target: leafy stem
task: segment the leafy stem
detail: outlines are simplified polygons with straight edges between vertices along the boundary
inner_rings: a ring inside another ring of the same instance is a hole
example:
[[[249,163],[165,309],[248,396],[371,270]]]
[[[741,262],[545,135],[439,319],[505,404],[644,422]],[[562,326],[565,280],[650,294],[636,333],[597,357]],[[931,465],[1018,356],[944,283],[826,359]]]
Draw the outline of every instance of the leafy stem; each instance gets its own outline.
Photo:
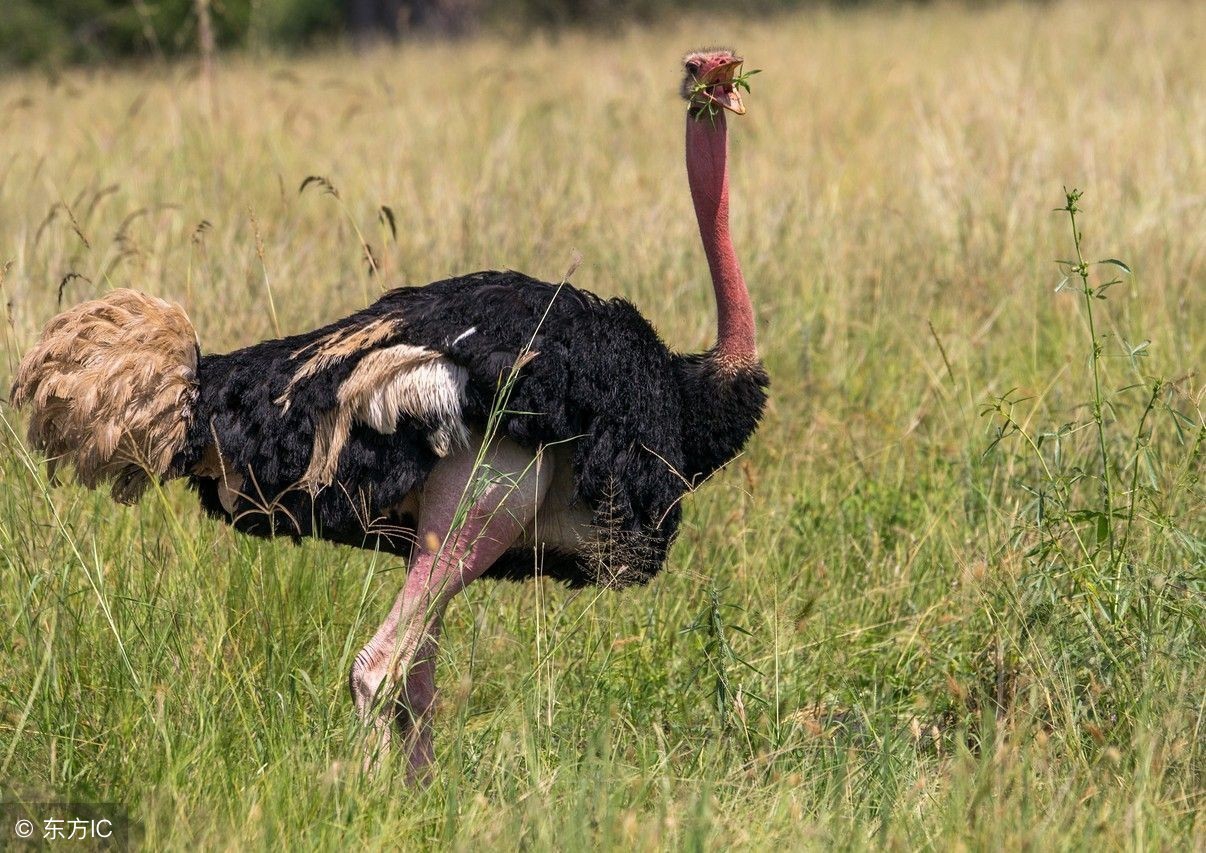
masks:
[[[1104,400],[1101,388],[1100,365],[1102,345],[1097,335],[1093,311],[1093,299],[1102,295],[1095,292],[1089,281],[1089,265],[1085,262],[1082,249],[1082,235],[1077,226],[1076,216],[1081,210],[1078,205],[1083,193],[1075,188],[1069,190],[1065,188],[1066,205],[1060,210],[1068,213],[1071,226],[1076,259],[1070,266],[1069,274],[1079,277],[1086,310],[1087,323],[1090,339],[1090,362],[1093,381],[1093,399],[1092,414],[1096,429],[1102,466],[1102,490],[1106,530],[1111,564],[1115,563],[1118,558],[1114,532],[1113,495],[1110,460],[1106,442],[1103,412]],[[1112,262],[1126,269],[1120,262]]]

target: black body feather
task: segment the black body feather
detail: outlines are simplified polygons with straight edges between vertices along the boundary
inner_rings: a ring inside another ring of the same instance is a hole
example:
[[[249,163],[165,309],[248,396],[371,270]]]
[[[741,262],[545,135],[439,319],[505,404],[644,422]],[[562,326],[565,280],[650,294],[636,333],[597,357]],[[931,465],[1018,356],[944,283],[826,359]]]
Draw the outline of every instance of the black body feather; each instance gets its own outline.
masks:
[[[174,461],[175,470],[188,473],[206,508],[248,534],[315,537],[407,555],[415,520],[396,510],[439,461],[428,440],[434,425],[404,416],[393,434],[384,435],[363,424],[354,425],[339,460],[334,482],[314,494],[299,484],[310,460],[319,417],[336,406],[338,390],[362,358],[377,349],[404,343],[437,351],[467,372],[463,420],[481,432],[498,394],[501,380],[527,347],[537,354],[518,371],[498,431],[525,447],[570,443],[577,499],[590,508],[599,540],[573,553],[544,554],[542,572],[574,585],[643,583],[661,568],[680,521],[680,501],[689,487],[737,455],[755,428],[765,404],[767,379],[761,367],[725,372],[710,357],[673,355],[638,311],[623,299],[606,300],[568,285],[553,285],[513,272],[483,272],[418,287],[395,289],[370,306],[325,328],[219,355],[204,355],[198,366],[199,393],[185,446]],[[297,381],[301,353],[332,333],[349,332],[381,320],[393,321],[391,334]],[[216,479],[194,473],[208,446],[219,447],[223,463],[244,481],[232,513],[222,506]],[[494,565],[491,576],[531,577],[532,554],[514,551]],[[277,402],[289,391],[289,406]]]

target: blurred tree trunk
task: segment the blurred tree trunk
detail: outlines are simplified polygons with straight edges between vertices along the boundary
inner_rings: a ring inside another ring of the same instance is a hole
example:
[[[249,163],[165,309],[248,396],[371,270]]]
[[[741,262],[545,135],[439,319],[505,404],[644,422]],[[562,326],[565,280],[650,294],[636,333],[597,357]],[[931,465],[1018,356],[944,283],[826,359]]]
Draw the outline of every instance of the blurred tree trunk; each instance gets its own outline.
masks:
[[[216,50],[215,40],[210,9],[210,0],[195,0],[198,29],[198,42],[201,63],[200,72],[204,105],[211,118],[215,111],[214,57]]]
[[[478,0],[347,0],[347,19],[349,31],[357,42],[370,42],[382,39],[396,40],[406,32],[444,36],[459,36],[471,32],[476,25]]]
[[[411,29],[418,32],[449,37],[467,36],[475,28],[477,21],[478,0],[410,0],[409,6],[411,14],[409,23]]]
[[[382,38],[395,39],[400,35],[400,21],[403,5],[402,0],[347,0],[347,17],[349,30],[356,42],[371,42]]]

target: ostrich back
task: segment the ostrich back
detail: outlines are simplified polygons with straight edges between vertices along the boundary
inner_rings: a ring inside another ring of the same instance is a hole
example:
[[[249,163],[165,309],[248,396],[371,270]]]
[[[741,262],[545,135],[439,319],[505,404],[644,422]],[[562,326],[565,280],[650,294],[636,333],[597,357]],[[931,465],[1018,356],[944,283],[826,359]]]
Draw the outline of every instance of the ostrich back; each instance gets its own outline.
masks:
[[[678,526],[690,468],[684,453],[684,399],[676,360],[646,320],[627,301],[606,300],[567,285],[551,285],[514,272],[484,272],[390,292],[366,309],[315,331],[199,359],[199,394],[185,444],[173,465],[188,474],[206,509],[245,532],[265,536],[314,536],[346,544],[406,554],[413,534],[414,494],[441,456],[487,431],[493,414],[495,432],[533,450],[553,446],[572,466],[572,487],[559,497],[589,512],[591,533],[578,544],[543,554],[542,572],[573,585],[643,583],[659,570]],[[531,548],[509,553],[490,570],[493,576],[528,577],[534,573]]]

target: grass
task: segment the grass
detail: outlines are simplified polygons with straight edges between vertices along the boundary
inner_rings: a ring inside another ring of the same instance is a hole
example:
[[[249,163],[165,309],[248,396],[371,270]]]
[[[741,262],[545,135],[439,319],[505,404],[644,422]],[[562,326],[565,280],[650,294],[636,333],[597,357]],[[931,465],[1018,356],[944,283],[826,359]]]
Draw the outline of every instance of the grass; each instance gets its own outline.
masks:
[[[272,847],[805,848],[1205,848],[1203,732],[1206,632],[1202,413],[1206,274],[1206,7],[1172,0],[806,12],[763,21],[719,19],[518,46],[488,39],[357,56],[226,58],[210,118],[188,66],[0,78],[0,255],[6,313],[0,383],[55,307],[125,284],[182,301],[210,351],[311,327],[364,304],[384,287],[506,265],[556,281],[579,250],[575,285],[634,300],[677,348],[704,348],[714,317],[683,172],[676,58],[694,44],[731,40],[758,69],[747,116],[733,121],[735,238],[753,289],[774,397],[764,426],[747,454],[693,498],[669,567],[650,587],[617,595],[539,585],[476,584],[451,607],[442,652],[437,781],[425,790],[404,788],[401,771],[362,778],[346,677],[351,658],[385,613],[405,571],[394,559],[330,546],[255,543],[203,518],[184,486],[172,483],[131,510],[71,486],[50,491],[10,409],[0,407],[0,779],[11,795],[120,801],[131,811],[147,849]],[[1080,187],[1074,246],[1062,187]],[[297,190],[309,176],[322,176],[335,193]],[[1119,257],[1135,274],[1081,263]]]

